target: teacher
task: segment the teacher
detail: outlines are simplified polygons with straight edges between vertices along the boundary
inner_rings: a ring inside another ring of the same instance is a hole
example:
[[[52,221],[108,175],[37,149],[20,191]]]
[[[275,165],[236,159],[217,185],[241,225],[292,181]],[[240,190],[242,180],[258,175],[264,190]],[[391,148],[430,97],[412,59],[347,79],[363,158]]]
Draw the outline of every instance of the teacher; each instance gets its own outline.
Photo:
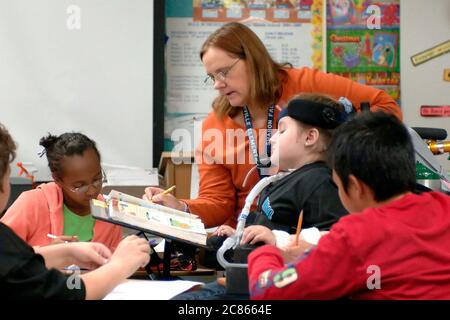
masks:
[[[219,93],[211,105],[213,109],[202,124],[202,140],[196,151],[195,159],[199,170],[199,196],[195,199],[180,200],[169,194],[159,194],[164,190],[148,186],[143,197],[166,206],[193,213],[199,216],[207,228],[225,224],[235,227],[239,213],[243,207],[245,199],[251,189],[267,173],[267,160],[270,155],[270,139],[272,124],[276,124],[279,108],[285,106],[291,97],[300,93],[323,93],[335,98],[344,97],[351,101],[358,111],[362,102],[369,102],[372,111],[379,110],[392,113],[401,119],[402,115],[399,107],[393,99],[384,91],[356,83],[346,78],[305,67],[295,69],[288,63],[278,63],[273,60],[262,42],[250,28],[240,23],[232,22],[224,25],[210,35],[201,48],[200,56],[207,75],[205,82],[213,86]]]

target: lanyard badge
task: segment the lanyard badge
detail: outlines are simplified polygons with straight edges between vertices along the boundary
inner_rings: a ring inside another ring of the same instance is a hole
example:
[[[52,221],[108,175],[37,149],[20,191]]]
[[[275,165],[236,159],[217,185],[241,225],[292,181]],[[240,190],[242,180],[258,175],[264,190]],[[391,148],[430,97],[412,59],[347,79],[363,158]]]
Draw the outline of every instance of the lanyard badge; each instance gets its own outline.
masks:
[[[250,113],[246,105],[243,110],[244,118],[250,145],[250,150],[256,163],[259,175],[261,179],[267,176],[262,173],[262,169],[271,167],[270,157],[271,155],[271,150],[270,139],[272,134],[273,126],[274,115],[275,105],[270,105],[268,112],[267,125],[267,129],[265,145],[265,155],[259,157],[258,149],[255,137],[253,132],[253,128],[251,120]]]

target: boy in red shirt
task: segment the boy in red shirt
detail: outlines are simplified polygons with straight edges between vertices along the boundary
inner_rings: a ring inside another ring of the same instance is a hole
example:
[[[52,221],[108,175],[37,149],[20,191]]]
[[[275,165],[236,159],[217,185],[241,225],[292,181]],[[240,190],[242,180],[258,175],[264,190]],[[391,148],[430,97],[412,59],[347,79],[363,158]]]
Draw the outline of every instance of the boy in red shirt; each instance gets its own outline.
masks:
[[[440,192],[413,193],[415,186],[415,164],[414,149],[407,129],[393,116],[379,112],[360,114],[337,129],[329,147],[329,161],[333,171],[333,178],[339,189],[339,196],[345,208],[353,214],[342,218],[332,228],[328,234],[322,237],[317,246],[307,250],[291,262],[292,250],[283,251],[273,246],[263,246],[249,255],[249,274],[251,299],[333,299],[343,297],[355,299],[450,299],[450,201],[450,197]]]

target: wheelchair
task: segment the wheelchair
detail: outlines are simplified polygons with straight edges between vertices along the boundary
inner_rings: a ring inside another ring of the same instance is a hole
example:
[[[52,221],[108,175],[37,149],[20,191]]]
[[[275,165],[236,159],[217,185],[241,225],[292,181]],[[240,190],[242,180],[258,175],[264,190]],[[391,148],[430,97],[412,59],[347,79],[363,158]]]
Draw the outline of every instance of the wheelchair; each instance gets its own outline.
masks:
[[[440,129],[417,127],[408,128],[414,147],[416,158],[416,191],[420,192],[435,191],[439,191],[450,195],[450,179],[440,164],[435,157],[435,155],[445,153],[450,153],[450,141],[444,141],[447,137],[447,133],[445,129]],[[238,295],[248,295],[248,271],[247,256],[253,249],[252,247],[239,245],[240,241],[247,217],[250,211],[250,206],[262,190],[269,184],[284,177],[287,173],[283,172],[260,180],[250,192],[246,199],[244,207],[239,217],[236,232],[233,236],[227,238],[217,252],[217,260],[226,271],[227,278],[226,283],[226,290],[227,294]],[[234,262],[232,263],[226,260],[225,253],[229,250],[234,250]]]

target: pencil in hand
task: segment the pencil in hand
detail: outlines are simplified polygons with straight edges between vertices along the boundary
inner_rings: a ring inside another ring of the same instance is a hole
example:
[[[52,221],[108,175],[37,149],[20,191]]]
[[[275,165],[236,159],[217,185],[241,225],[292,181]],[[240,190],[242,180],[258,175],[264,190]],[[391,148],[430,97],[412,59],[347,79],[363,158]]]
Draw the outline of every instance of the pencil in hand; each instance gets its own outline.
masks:
[[[169,188],[160,193],[160,195],[164,195],[169,193],[173,191],[176,187],[176,185],[174,185]]]
[[[299,242],[299,237],[301,229],[303,217],[303,208],[300,212],[299,216],[298,221],[296,232],[295,241],[295,245],[298,246]]]
[[[159,197],[163,195],[165,195],[169,193],[175,189],[176,187],[174,184],[173,186],[157,194],[152,194],[150,198],[149,197],[147,194],[147,189],[151,189],[151,187],[150,187],[146,189],[146,194],[143,196],[145,197],[144,200],[146,200],[152,203],[154,202],[153,198],[157,197],[158,198],[154,201],[159,201],[160,199]]]

